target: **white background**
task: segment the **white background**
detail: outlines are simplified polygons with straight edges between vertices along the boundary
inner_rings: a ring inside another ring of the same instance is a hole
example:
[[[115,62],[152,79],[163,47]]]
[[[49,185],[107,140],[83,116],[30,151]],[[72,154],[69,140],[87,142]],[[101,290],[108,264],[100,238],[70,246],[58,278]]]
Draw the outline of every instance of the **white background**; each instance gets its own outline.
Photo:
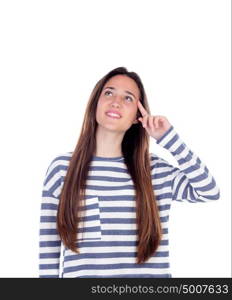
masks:
[[[166,116],[182,139],[189,147],[206,164],[221,189],[221,199],[212,203],[173,203],[170,216],[170,254],[171,272],[173,277],[231,277],[231,133],[230,129],[231,67],[231,2],[227,0],[149,0],[141,1],[132,0],[34,1],[8,1],[0,1],[0,91],[1,107],[0,111],[1,145],[1,187],[0,232],[1,236],[0,259],[0,277],[38,277],[39,218],[42,184],[48,165],[57,154],[73,150],[77,142],[88,98],[96,82],[112,69],[121,66],[138,73],[144,84],[152,114]],[[154,152],[175,165],[176,161],[168,151],[157,144],[153,138],[150,144],[150,152]]]

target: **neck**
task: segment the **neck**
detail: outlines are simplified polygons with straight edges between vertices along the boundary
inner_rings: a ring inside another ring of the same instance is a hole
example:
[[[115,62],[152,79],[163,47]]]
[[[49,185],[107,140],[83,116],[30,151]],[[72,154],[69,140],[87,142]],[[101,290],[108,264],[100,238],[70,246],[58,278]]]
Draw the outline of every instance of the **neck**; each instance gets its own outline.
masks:
[[[106,129],[99,126],[98,127],[96,131],[96,150],[94,154],[95,156],[106,157],[116,157],[123,156],[121,148],[121,145],[124,134],[124,132],[119,132],[107,130]]]

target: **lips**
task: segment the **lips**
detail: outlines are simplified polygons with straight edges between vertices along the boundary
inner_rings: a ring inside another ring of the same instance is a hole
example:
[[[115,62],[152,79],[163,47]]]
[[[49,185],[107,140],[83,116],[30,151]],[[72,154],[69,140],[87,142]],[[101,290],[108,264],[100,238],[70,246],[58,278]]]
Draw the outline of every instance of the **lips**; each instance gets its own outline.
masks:
[[[120,119],[121,118],[121,114],[117,111],[113,110],[107,110],[109,111],[105,111],[107,112],[105,113],[108,117]]]

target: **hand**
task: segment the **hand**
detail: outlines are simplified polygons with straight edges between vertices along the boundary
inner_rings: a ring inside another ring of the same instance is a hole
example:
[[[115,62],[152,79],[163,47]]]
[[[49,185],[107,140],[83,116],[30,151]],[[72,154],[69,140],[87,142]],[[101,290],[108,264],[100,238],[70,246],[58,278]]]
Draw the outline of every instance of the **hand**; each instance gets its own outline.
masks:
[[[138,118],[138,119],[146,130],[149,135],[158,140],[172,125],[169,122],[166,117],[162,116],[152,116],[148,114],[148,113],[145,109],[140,101],[138,99],[138,107],[142,115],[142,117]]]

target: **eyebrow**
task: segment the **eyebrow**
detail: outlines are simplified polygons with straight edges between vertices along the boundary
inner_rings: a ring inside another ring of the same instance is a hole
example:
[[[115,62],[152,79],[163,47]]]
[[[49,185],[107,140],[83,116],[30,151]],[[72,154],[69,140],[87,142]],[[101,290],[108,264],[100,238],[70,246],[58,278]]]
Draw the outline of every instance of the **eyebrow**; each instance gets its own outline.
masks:
[[[131,95],[136,99],[135,95],[129,91],[125,90],[126,93]],[[114,90],[116,89],[113,87],[105,87],[105,89],[104,90],[108,88]]]

